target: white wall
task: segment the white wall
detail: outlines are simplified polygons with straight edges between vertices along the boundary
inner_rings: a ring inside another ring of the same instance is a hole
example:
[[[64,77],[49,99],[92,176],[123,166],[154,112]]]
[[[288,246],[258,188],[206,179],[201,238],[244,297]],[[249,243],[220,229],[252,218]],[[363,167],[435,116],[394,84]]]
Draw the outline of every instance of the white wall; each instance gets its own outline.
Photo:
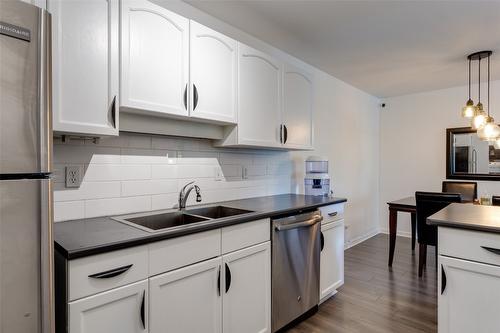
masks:
[[[120,133],[119,137],[102,138],[96,145],[90,140],[71,140],[65,143],[57,140],[54,147],[54,164],[55,174],[54,181],[55,221],[94,217],[171,208],[177,205],[179,191],[187,182],[195,180],[202,190],[202,203],[207,203],[259,196],[289,193],[291,189],[292,162],[289,153],[268,151],[219,149],[212,147],[211,141],[206,140]],[[65,166],[78,166],[84,176],[80,188],[65,188],[64,179]],[[195,204],[195,193],[190,196],[189,205]],[[247,177],[243,179],[243,168],[247,169]]]
[[[347,228],[346,233],[346,241],[352,245],[365,238],[378,233],[379,171],[379,100],[320,71],[315,71],[315,110],[314,117],[315,137],[314,144],[315,150],[310,152],[292,152],[294,163],[294,189],[302,194],[305,168],[304,159],[313,154],[328,157],[332,188],[335,196],[348,198],[345,215]]]
[[[459,115],[467,97],[467,86],[453,88],[403,96],[386,99],[387,107],[380,112],[380,228],[384,231],[388,231],[388,215],[387,202],[407,196],[414,195],[415,191],[441,191],[441,182],[446,178],[446,128],[470,126],[468,122]],[[492,83],[491,92],[492,116],[500,122],[500,80]],[[500,182],[482,181],[478,185],[478,195],[487,194],[500,194]],[[401,213],[398,218],[398,231],[403,235],[409,235],[410,229],[410,220],[408,214]]]

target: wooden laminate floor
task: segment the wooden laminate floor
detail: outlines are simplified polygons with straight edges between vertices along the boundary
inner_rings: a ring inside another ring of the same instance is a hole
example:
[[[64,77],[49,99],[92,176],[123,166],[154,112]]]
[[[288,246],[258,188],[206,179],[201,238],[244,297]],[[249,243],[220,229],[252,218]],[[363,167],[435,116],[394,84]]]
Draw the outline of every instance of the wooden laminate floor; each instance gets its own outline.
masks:
[[[316,314],[289,330],[288,333],[308,333],[331,332],[347,333],[360,332],[392,332],[403,333],[426,332],[437,332],[437,284],[434,247],[428,247],[427,267],[423,277],[419,279],[417,275],[418,265],[418,243],[414,254],[411,250],[411,242],[409,238],[397,237],[394,261],[392,269],[387,266],[388,254],[388,235],[380,234],[347,250],[345,254],[345,284],[340,288],[338,293],[320,306]]]

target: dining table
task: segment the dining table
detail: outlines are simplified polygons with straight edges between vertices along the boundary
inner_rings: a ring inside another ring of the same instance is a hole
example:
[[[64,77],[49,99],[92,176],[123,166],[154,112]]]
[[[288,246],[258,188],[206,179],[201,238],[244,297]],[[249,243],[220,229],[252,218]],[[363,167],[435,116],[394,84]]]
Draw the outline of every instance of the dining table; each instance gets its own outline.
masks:
[[[389,214],[389,255],[388,266],[392,267],[396,242],[397,230],[398,212],[410,213],[411,217],[411,240],[412,252],[415,248],[416,236],[416,201],[414,196],[409,196],[411,197],[407,197],[393,201],[388,202]]]

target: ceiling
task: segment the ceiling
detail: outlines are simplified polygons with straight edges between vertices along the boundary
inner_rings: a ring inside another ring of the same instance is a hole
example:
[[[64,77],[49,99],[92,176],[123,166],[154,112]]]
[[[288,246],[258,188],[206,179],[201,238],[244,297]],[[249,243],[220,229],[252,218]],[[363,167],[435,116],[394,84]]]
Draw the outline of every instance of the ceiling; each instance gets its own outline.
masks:
[[[389,97],[463,85],[467,82],[467,69],[466,54],[489,48],[495,52],[492,58],[492,79],[500,79],[500,1],[300,1],[282,0],[254,1],[234,1],[188,0],[191,5],[291,54],[356,87],[378,97]]]

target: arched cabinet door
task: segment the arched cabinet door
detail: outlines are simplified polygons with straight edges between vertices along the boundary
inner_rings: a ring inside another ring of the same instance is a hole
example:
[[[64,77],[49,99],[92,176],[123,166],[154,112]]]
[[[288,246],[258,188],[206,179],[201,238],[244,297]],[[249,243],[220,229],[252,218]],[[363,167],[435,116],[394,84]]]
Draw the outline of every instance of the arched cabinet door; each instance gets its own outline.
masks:
[[[142,112],[159,115],[163,114],[184,116],[188,116],[189,100],[188,96],[189,50],[189,20],[152,3],[144,0],[124,0],[121,4],[121,22],[122,26],[121,33],[122,46],[121,51],[121,107],[127,111]]]
[[[237,42],[230,38],[198,23],[194,21],[190,21],[190,63],[191,91],[190,117],[212,120],[232,124],[237,122],[236,111],[237,79]]]
[[[312,75],[299,68],[288,64],[284,66],[284,81],[283,118],[282,122],[286,129],[286,138],[284,145],[291,148],[312,148],[313,142],[313,111],[313,84]]]
[[[53,127],[54,131],[65,133],[71,133],[96,136],[118,135],[119,123],[118,115],[119,67],[119,0],[75,0],[71,1],[59,0],[46,0],[47,8],[52,16],[52,53]],[[33,3],[44,3],[33,0]]]
[[[282,104],[282,64],[274,58],[264,53],[243,44],[239,42],[239,81],[238,120],[238,144],[255,146],[276,147],[281,147],[280,136],[280,124]]]

